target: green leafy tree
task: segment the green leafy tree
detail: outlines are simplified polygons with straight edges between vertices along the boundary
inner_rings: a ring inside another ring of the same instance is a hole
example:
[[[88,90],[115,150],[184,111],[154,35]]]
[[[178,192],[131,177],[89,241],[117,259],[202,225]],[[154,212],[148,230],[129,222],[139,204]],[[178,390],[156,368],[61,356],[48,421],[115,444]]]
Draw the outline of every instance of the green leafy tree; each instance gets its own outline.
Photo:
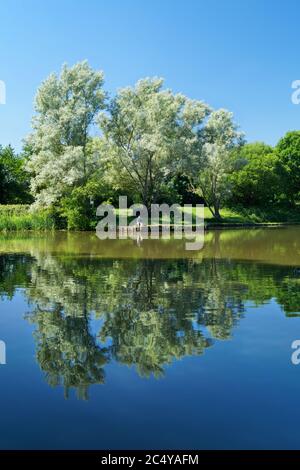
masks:
[[[0,204],[10,204],[29,203],[33,201],[29,191],[29,178],[24,169],[26,160],[24,159],[22,155],[17,155],[12,147],[9,145],[6,147],[0,147]]]
[[[43,82],[38,91],[35,102],[36,114],[32,121],[33,131],[26,141],[26,145],[30,152],[27,168],[31,175],[31,190],[37,206],[50,206],[57,202],[75,187],[84,185],[99,166],[99,155],[91,144],[90,133],[91,126],[99,112],[104,106],[105,94],[102,88],[103,84],[103,72],[93,71],[85,60],[70,68],[64,65],[59,76],[52,74]]]
[[[278,171],[281,182],[281,190],[286,199],[294,206],[300,199],[300,131],[292,131],[294,132],[289,132],[280,140],[275,148],[276,153],[278,157]]]
[[[202,152],[202,166],[199,174],[198,185],[198,191],[204,199],[206,204],[214,217],[217,219],[221,219],[220,209],[222,204],[226,202],[230,194],[230,174],[235,170],[235,165],[232,161],[231,156],[231,151],[242,144],[243,134],[238,132],[236,124],[232,120],[232,114],[226,110],[220,109],[211,114],[205,127],[204,138]]]
[[[200,148],[200,142],[199,134],[205,119],[209,113],[209,108],[205,103],[191,100],[180,94],[174,94],[169,90],[162,90],[163,80],[159,78],[147,78],[137,82],[135,86],[122,89],[111,102],[107,114],[103,114],[100,120],[100,125],[103,131],[108,154],[110,158],[110,166],[113,175],[111,179],[117,187],[125,187],[127,192],[131,190],[138,194],[140,201],[149,208],[152,203],[158,201],[161,196],[163,186],[167,179],[179,169],[183,170],[189,168],[194,162],[199,162]]]
[[[232,156],[233,160],[239,160],[244,163],[238,170],[233,172],[230,177],[231,185],[231,198],[233,203],[238,203],[247,206],[264,206],[276,202],[280,197],[279,178],[276,171],[278,159],[272,147],[261,142],[257,142],[245,145],[237,150],[233,151]]]

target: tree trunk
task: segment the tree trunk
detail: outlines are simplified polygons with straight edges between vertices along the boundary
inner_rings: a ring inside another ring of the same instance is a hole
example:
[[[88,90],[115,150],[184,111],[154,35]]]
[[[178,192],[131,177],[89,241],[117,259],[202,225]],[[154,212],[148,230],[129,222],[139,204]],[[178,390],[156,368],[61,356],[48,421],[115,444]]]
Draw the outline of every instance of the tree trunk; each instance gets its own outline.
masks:
[[[220,212],[219,206],[218,205],[214,205],[214,215],[215,219],[220,220],[222,219]]]

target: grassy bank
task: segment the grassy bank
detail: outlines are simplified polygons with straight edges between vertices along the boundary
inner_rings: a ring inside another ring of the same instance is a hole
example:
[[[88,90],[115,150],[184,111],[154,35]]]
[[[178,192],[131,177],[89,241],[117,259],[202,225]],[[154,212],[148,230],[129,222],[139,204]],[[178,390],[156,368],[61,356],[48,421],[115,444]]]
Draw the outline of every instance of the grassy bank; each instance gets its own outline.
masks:
[[[206,227],[222,226],[227,227],[233,226],[268,224],[300,224],[300,208],[292,210],[285,208],[269,208],[265,209],[257,208],[246,208],[240,207],[235,209],[226,208],[221,210],[222,220],[216,220],[212,215],[208,208],[205,208],[204,213]],[[53,214],[48,210],[38,211],[32,212],[29,205],[0,205],[0,232],[27,231],[45,231],[66,228],[62,225],[56,226]],[[196,220],[195,215],[195,209],[184,208],[187,213],[192,211],[194,224]],[[128,223],[135,218],[128,211]],[[167,223],[167,219],[160,219],[161,224]],[[117,220],[121,213],[116,210]],[[91,226],[96,224],[96,217]]]
[[[239,207],[235,209],[229,208],[221,209],[221,220],[215,219],[209,209],[205,206],[204,210],[205,226],[229,226],[269,224],[300,224],[300,207],[296,209],[298,210],[285,208],[249,208]],[[196,217],[195,208],[185,208],[184,211],[188,213],[192,213],[192,217],[193,225],[196,221]],[[168,219],[161,218],[160,220],[161,224],[166,223]],[[129,215],[127,220],[131,221],[135,218]],[[119,210],[116,215],[120,215]],[[171,216],[171,222],[173,220]]]
[[[300,223],[300,206],[297,210],[288,208],[249,208],[239,207],[235,209],[230,209],[226,208],[221,210],[222,221],[219,221],[214,218],[208,208],[205,208],[205,220],[209,225],[220,224],[233,224],[231,225],[240,224],[276,224],[285,223],[296,224]]]
[[[31,230],[36,231],[40,231],[51,230],[55,228],[54,220],[52,216],[48,210],[31,212],[30,210],[30,206],[26,205],[0,205],[0,232],[19,231],[27,231]]]

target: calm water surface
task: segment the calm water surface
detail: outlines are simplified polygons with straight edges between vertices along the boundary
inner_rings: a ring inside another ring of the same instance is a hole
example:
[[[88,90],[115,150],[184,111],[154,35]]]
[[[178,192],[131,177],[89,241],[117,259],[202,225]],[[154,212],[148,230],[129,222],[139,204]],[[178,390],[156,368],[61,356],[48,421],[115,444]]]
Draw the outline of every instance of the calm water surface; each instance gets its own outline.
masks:
[[[291,343],[300,337],[300,227],[273,229],[216,231],[207,233],[203,251],[187,253],[183,240],[101,241],[92,233],[0,236],[0,340],[5,341],[7,365],[0,365],[0,402],[1,408],[0,449],[175,448],[300,448],[300,367],[291,363]]]

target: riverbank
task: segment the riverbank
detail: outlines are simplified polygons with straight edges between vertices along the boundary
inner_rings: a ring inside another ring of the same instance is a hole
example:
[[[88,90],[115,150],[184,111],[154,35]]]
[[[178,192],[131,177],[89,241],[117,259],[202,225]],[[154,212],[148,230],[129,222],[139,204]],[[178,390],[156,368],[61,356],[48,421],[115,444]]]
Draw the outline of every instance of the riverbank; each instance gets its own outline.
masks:
[[[204,209],[205,229],[220,229],[250,227],[271,227],[300,224],[300,209],[274,208],[263,209],[259,208],[244,208],[240,207],[235,209],[225,208],[221,210],[221,220],[214,218],[208,208]],[[67,230],[67,226],[62,223],[58,223],[53,213],[49,210],[45,210],[32,212],[29,205],[0,205],[0,232],[38,231]],[[194,208],[184,208],[186,212],[192,212],[192,227],[195,228],[196,219]],[[90,231],[96,230],[97,219],[91,221]],[[160,222],[159,229],[161,230],[167,221],[163,219]],[[119,224],[120,213],[116,211],[117,227]],[[128,213],[128,223],[135,218]],[[175,229],[171,219],[171,230]]]
[[[0,205],[0,232],[27,231],[45,231],[54,230],[56,227],[54,218],[48,210],[30,212],[30,205]]]

